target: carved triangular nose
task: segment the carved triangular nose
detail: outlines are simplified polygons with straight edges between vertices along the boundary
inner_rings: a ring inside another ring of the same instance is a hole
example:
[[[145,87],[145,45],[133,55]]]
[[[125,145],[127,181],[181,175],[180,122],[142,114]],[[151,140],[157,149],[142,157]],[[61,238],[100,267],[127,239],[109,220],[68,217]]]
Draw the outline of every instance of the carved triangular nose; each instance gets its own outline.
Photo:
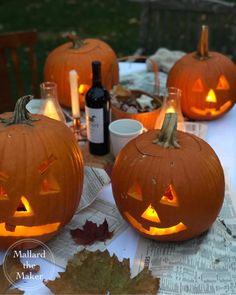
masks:
[[[23,195],[20,200],[19,204],[16,209],[14,216],[14,217],[25,216],[32,215],[32,209],[30,207],[29,203],[25,197]]]
[[[149,205],[149,207],[145,210],[141,216],[143,218],[153,222],[160,223],[160,219],[156,211],[152,206],[153,205]]]
[[[211,102],[216,103],[217,101],[215,93],[213,90],[214,89],[210,89],[207,95],[206,100],[207,102]]]

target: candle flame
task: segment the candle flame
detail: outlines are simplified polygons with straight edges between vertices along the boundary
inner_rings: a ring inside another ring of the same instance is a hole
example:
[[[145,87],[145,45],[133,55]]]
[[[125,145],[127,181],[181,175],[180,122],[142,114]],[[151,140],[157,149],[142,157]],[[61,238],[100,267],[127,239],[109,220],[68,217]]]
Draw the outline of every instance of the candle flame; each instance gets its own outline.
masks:
[[[53,119],[60,121],[61,119],[52,100],[48,99],[46,102],[42,113],[43,113],[43,115],[47,116]]]
[[[176,111],[174,107],[171,106],[167,108],[166,113],[176,113]]]

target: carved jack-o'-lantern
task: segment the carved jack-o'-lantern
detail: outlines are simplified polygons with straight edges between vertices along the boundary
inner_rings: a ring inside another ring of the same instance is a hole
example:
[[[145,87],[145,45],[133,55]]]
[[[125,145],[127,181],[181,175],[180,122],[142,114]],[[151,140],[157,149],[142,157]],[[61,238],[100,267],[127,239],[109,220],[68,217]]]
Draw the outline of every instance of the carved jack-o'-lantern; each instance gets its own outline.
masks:
[[[231,109],[235,102],[236,96],[236,67],[230,59],[220,53],[214,52],[208,52],[208,28],[203,26],[198,48],[197,52],[188,54],[183,57],[174,65],[169,73],[167,82],[168,86],[173,86],[181,89],[182,91],[181,105],[184,115],[190,118],[200,120],[212,120],[221,116],[226,112]]]
[[[157,130],[149,131],[130,141],[121,151],[116,159],[112,174],[112,188],[114,197],[118,208],[123,216],[130,224],[135,229],[142,234],[153,239],[165,241],[176,241],[185,240],[196,236],[206,231],[215,220],[222,205],[224,194],[224,176],[222,167],[216,155],[212,149],[207,143],[193,135],[177,131],[178,144],[175,137],[176,132],[177,118],[176,114],[168,113],[166,117],[161,131]],[[158,136],[158,140],[154,139]]]
[[[5,248],[17,241],[24,238],[34,238],[42,241],[46,241],[50,238],[71,219],[78,205],[81,196],[83,181],[83,160],[79,149],[72,133],[66,125],[60,122],[41,115],[29,115],[25,108],[25,104],[29,101],[30,97],[26,96],[18,100],[13,117],[10,112],[0,115],[0,149],[1,153],[0,158],[0,248]],[[27,244],[21,247],[29,248],[33,245]]]

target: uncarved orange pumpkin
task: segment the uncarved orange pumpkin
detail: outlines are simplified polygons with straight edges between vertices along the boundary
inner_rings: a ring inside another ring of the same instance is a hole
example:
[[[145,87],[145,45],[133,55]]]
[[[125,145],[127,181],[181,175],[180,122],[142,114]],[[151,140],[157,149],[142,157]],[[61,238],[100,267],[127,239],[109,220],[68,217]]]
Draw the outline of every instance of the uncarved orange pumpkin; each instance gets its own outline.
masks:
[[[101,40],[95,39],[86,39],[82,41],[74,36],[70,36],[72,41],[64,44],[54,49],[47,57],[44,67],[44,81],[52,81],[58,84],[58,101],[64,106],[71,107],[71,101],[69,79],[69,70],[75,69],[79,76],[78,80],[80,96],[80,104],[83,108],[85,103],[84,98],[86,92],[91,85],[92,81],[92,69],[91,65],[92,61],[97,60],[101,61],[102,67],[102,85],[109,90],[112,89],[113,85],[117,84],[119,79],[119,72],[117,59],[116,55],[110,46]]]
[[[73,134],[67,126],[61,122],[49,118],[42,115],[30,115],[25,109],[25,105],[29,100],[29,96],[25,96],[18,101],[14,114],[10,113],[5,113],[0,116],[0,219],[0,248],[7,248],[13,243],[24,238],[34,238],[43,242],[48,240],[57,233],[60,228],[70,221],[79,203],[83,185],[83,159]],[[28,244],[22,246],[26,248],[33,246]]]
[[[139,136],[128,143],[117,156],[112,173],[112,189],[115,201],[121,214],[133,228],[146,237],[162,241],[179,241],[186,240],[199,235],[207,230],[215,220],[223,203],[224,195],[224,177],[223,170],[217,156],[211,147],[203,140],[193,135],[176,130],[177,122],[177,115],[168,113],[161,130],[151,130]]]
[[[176,87],[182,90],[181,104],[182,110],[184,115],[192,119],[201,120],[213,120],[223,115],[232,108],[236,100],[236,66],[229,58],[217,52],[208,51],[208,28],[203,26],[197,52],[194,52],[186,55],[176,62],[170,71],[168,76],[167,85],[171,87]]]

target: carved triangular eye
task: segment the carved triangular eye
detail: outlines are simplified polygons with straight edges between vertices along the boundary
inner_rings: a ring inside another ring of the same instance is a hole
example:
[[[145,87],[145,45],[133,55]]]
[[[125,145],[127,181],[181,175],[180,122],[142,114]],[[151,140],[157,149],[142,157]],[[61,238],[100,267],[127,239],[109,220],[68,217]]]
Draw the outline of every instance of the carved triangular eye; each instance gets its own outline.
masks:
[[[0,171],[0,181],[2,181],[6,182],[8,180],[9,176],[5,173],[2,171]]]
[[[216,89],[219,90],[226,90],[230,89],[229,83],[228,82],[224,75],[221,75],[218,82]]]
[[[56,179],[51,175],[49,175],[43,179],[40,190],[40,195],[44,195],[53,194],[60,192],[60,188],[58,183]]]
[[[23,196],[22,196],[18,205],[15,212],[14,217],[30,216],[34,213],[33,212],[31,208],[27,199]]]
[[[160,223],[160,219],[156,211],[152,206],[151,203],[148,208],[145,210],[141,216],[141,217],[150,221]]]
[[[4,200],[8,199],[8,196],[6,191],[3,186],[0,186],[0,200]]]
[[[196,80],[193,86],[192,91],[197,92],[203,92],[203,85],[201,79],[200,78]]]
[[[142,193],[140,185],[136,182],[135,182],[129,189],[127,193],[128,195],[129,196],[133,198],[141,201],[143,200],[142,195]]]
[[[42,162],[40,164],[38,167],[38,172],[39,170],[40,174],[44,174],[49,168],[57,159],[52,153],[49,157]]]
[[[179,205],[177,196],[172,185],[169,185],[167,189],[162,197],[160,201],[160,203],[167,205],[174,206],[174,207],[178,207]]]

